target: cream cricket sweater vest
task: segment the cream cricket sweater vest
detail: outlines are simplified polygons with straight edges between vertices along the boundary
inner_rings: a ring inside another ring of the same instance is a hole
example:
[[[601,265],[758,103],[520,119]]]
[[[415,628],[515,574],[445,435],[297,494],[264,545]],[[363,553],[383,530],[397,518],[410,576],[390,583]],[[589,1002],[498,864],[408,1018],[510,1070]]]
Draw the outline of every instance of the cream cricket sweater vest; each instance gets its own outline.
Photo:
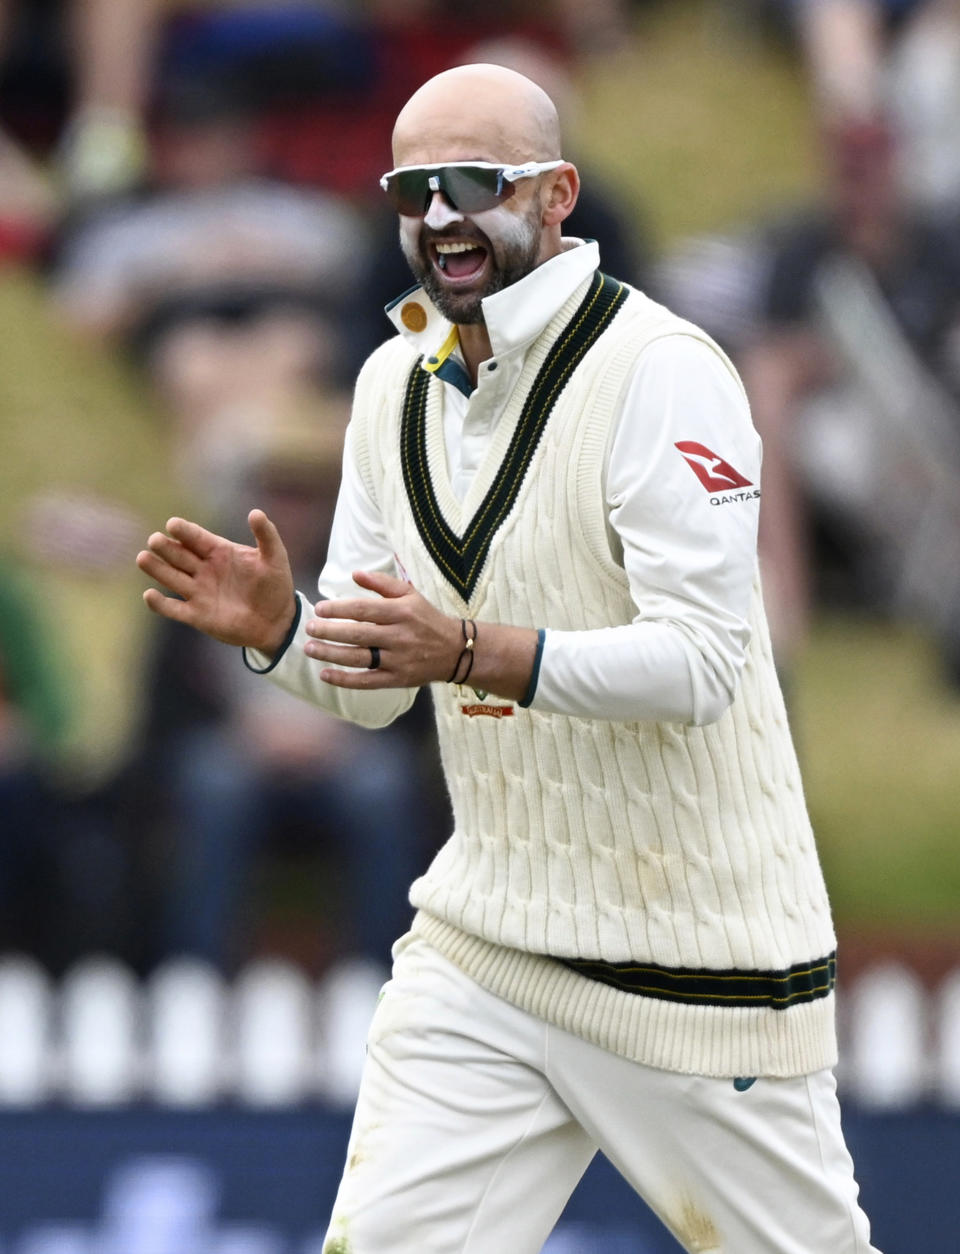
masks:
[[[454,832],[410,893],[418,911],[413,928],[486,988],[539,1016],[630,1059],[669,1070],[721,1076],[803,1074],[835,1063],[833,929],[757,587],[752,610],[753,634],[737,697],[724,716],[709,726],[592,720],[545,714],[450,685],[436,684],[433,691],[442,759],[454,814]],[[660,335],[692,334],[719,351],[705,335],[640,294],[597,276],[577,291],[535,341],[485,462],[461,505],[448,485],[442,427],[442,388],[399,337],[380,348],[361,373],[355,407],[355,446],[362,474],[410,578],[428,599],[455,616],[577,631],[631,622],[635,613],[624,572],[610,556],[601,482],[609,431],[639,353]]]

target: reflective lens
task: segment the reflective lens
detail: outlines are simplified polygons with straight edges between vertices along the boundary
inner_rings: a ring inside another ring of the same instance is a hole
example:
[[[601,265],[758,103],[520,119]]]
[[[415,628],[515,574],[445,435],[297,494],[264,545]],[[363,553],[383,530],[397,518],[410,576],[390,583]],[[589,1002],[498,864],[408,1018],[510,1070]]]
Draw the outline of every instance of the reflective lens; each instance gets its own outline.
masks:
[[[491,208],[514,192],[513,185],[503,179],[503,167],[493,168],[465,166],[445,166],[438,169],[407,169],[386,176],[386,193],[393,207],[401,214],[408,216],[424,216],[435,191],[441,191],[455,210],[468,213],[478,212]]]
[[[404,216],[424,217],[435,192],[441,192],[457,212],[476,213],[493,207],[513,194],[515,181],[558,167],[561,161],[546,163],[529,163],[525,166],[513,167],[480,162],[418,167],[402,167],[382,176],[380,183],[394,209]]]

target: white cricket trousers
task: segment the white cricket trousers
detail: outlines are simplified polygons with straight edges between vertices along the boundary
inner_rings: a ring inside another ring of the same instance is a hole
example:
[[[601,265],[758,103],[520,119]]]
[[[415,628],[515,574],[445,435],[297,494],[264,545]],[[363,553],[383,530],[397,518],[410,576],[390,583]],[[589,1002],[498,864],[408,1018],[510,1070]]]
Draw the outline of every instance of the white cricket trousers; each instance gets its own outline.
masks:
[[[761,1079],[739,1092],[732,1080],[674,1074],[632,1063],[541,1021],[484,990],[419,937],[398,944],[393,971],[371,1023],[366,1061],[345,1166],[323,1254],[539,1254],[569,1196],[599,1148],[690,1252],[734,1254],[875,1254],[842,1134],[832,1071],[791,1079]]]

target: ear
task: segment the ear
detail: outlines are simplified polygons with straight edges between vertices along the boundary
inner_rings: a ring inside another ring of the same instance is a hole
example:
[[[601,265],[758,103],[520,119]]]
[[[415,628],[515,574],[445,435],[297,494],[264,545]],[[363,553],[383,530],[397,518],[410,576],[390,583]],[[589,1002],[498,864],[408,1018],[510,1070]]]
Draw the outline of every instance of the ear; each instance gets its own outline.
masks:
[[[578,198],[580,183],[578,172],[572,164],[566,163],[550,174],[551,181],[545,195],[543,213],[543,226],[553,226],[562,223],[573,211]]]

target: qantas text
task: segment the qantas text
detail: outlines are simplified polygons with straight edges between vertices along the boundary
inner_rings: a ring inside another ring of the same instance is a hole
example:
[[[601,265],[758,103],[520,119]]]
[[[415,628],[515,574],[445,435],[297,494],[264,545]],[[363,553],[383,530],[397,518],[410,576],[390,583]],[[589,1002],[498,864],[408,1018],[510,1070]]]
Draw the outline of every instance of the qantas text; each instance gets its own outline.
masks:
[[[734,493],[726,493],[721,496],[715,495],[710,497],[710,501],[711,505],[716,506],[734,502],[760,498],[761,494],[760,489],[754,489],[751,491],[742,491]]]

